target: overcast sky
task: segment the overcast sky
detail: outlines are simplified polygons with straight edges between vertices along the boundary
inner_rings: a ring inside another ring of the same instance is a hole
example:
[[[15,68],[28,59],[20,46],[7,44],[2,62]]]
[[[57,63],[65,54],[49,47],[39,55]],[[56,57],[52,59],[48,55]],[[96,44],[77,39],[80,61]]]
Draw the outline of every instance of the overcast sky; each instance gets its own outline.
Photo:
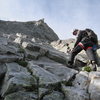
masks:
[[[59,37],[61,39],[65,39],[73,37],[71,33],[73,29],[77,28],[80,29],[90,28],[94,30],[94,32],[96,32],[100,40],[100,0],[0,0],[0,19],[2,20],[19,21],[32,21],[36,20],[36,21],[40,19],[44,18],[46,23],[52,28]]]

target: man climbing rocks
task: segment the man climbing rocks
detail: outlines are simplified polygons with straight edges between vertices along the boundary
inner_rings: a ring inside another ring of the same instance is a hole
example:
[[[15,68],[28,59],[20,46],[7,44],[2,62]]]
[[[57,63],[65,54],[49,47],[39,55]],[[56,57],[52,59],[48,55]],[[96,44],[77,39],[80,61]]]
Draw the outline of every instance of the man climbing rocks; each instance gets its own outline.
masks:
[[[72,66],[74,62],[74,59],[77,54],[83,50],[85,50],[87,55],[88,56],[90,61],[91,61],[92,66],[92,70],[96,71],[97,70],[96,65],[97,61],[96,60],[95,52],[98,46],[98,40],[97,36],[91,29],[87,29],[83,30],[76,29],[73,31],[73,35],[77,36],[77,39],[73,49],[71,53],[70,58],[68,62],[68,65]]]

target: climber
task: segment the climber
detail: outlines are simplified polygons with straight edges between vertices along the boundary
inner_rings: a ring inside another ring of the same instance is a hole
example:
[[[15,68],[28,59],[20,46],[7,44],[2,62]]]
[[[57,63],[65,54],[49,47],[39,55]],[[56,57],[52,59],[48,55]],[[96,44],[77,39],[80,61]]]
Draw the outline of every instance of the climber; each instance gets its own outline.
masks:
[[[95,52],[98,47],[98,40],[97,36],[91,29],[87,29],[83,30],[76,29],[72,32],[73,34],[73,35],[77,36],[77,39],[75,45],[74,43],[74,47],[72,51],[71,52],[70,58],[68,62],[68,64],[71,68],[73,65],[75,56],[83,50],[85,50],[87,55],[88,56],[90,61],[91,61],[92,67],[91,69],[95,71],[97,70],[96,64],[97,64],[95,53]]]

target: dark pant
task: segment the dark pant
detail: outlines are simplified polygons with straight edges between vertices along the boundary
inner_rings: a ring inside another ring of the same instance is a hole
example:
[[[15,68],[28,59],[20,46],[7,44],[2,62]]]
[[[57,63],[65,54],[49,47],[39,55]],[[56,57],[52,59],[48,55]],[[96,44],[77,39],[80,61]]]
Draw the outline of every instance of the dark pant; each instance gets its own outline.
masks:
[[[83,48],[79,45],[77,45],[73,50],[71,54],[70,59],[69,61],[73,64],[75,56],[83,50]],[[92,48],[89,48],[85,49],[86,53],[89,58],[89,60],[97,62],[96,61],[96,60],[94,52]]]

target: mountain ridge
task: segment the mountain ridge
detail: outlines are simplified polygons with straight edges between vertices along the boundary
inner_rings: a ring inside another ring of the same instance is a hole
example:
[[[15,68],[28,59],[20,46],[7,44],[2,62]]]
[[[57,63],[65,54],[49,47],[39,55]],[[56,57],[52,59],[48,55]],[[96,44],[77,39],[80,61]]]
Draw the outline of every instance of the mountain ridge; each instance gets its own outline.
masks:
[[[0,34],[14,34],[18,33],[25,34],[31,37],[31,36],[37,38],[43,39],[47,41],[51,42],[55,40],[58,40],[59,39],[55,32],[45,23],[43,19],[36,21],[18,22],[20,21],[6,21],[0,20]]]

